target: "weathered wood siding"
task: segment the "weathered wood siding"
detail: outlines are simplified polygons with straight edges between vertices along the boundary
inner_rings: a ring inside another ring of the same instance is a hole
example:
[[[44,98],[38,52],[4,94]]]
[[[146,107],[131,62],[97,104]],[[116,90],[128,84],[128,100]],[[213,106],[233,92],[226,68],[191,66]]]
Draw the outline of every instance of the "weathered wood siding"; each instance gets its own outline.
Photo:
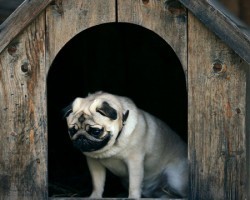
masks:
[[[0,55],[0,109],[1,107],[0,117],[0,199],[20,200],[23,199],[48,199],[47,166],[47,112],[46,79],[51,63],[58,52],[74,35],[85,29],[98,24],[115,21],[115,0],[105,1],[79,0],[66,0],[62,1],[58,0],[52,4],[11,43]]]
[[[115,22],[116,17],[115,10],[115,0],[98,1],[88,0],[56,0],[53,4],[48,7],[46,11],[47,43],[46,49],[48,69],[57,54],[65,44],[77,34],[82,31],[93,26],[105,23],[111,22]]]
[[[246,83],[247,65],[228,47],[194,17],[190,13],[187,21],[186,9],[175,1],[151,0],[101,0],[56,0],[9,44],[7,32],[11,33],[10,29],[1,31],[5,38],[1,46],[3,50],[0,55],[0,193],[0,199],[47,199],[47,133],[47,112],[46,79],[52,62],[59,51],[68,41],[78,33],[88,28],[99,24],[118,21],[138,24],[155,32],[171,45],[182,63],[188,81],[189,115],[189,148],[190,170],[190,199],[246,199],[247,190],[246,185],[247,178],[246,149]],[[22,12],[14,16],[16,20],[23,14],[28,15]],[[13,39],[17,32],[8,36]]]
[[[242,65],[243,61],[228,47],[219,39],[206,28],[194,17],[190,13],[188,23],[188,81],[189,117],[188,121],[189,127],[189,148],[190,170],[190,199],[246,199],[247,190],[246,189],[246,172],[247,168],[246,163],[246,68]]]
[[[0,199],[18,200],[23,199],[47,199],[47,127],[46,104],[46,82],[45,59],[45,16],[43,13],[3,51],[0,56],[0,109],[1,107],[0,117]]]
[[[250,65],[246,63],[244,63],[246,68],[248,68],[247,75],[247,82],[246,105],[247,114],[246,119],[246,132],[247,130],[246,137],[246,141],[247,155],[247,165],[246,163],[247,169],[247,175],[246,179],[247,181],[246,185],[247,197],[249,200],[250,196],[250,123],[249,125],[250,117],[250,103],[249,105],[250,99]]]
[[[118,22],[124,22],[133,23],[144,27],[148,29],[153,31],[164,39],[173,49],[175,51],[181,62],[186,75],[187,67],[187,20],[186,9],[180,4],[176,1],[152,0],[118,0],[118,18]]]

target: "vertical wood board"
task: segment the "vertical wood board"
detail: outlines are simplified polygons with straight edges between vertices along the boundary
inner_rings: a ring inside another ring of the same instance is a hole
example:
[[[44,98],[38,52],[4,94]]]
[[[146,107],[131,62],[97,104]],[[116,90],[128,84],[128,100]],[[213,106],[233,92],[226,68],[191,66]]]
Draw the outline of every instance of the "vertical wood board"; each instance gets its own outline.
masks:
[[[46,9],[47,44],[47,69],[52,64],[53,60],[57,54],[65,44],[77,34],[82,31],[88,28],[104,23],[115,22],[115,0],[98,1],[88,0],[57,0]]]
[[[176,1],[152,0],[118,0],[118,22],[122,22],[133,23],[144,27],[154,32],[164,39],[173,49],[176,53],[179,58],[184,70],[185,74],[187,70],[187,35],[186,26],[187,22],[186,13],[186,9],[180,4]]]
[[[250,106],[248,102],[250,102],[250,64],[245,63],[246,66],[248,70],[247,71],[247,82],[246,103],[247,101],[246,106],[247,111],[246,122],[246,142],[247,152],[246,156],[247,164],[246,163],[247,169],[247,178],[246,176],[247,182],[247,186],[246,188],[248,200],[250,197],[250,123],[249,125],[250,117]]]
[[[188,97],[189,101],[188,105],[189,123],[189,148],[190,170],[190,199],[246,199],[246,115],[246,70],[241,59],[228,47],[193,16],[189,13],[188,28]]]
[[[0,199],[20,200],[23,199],[47,199],[47,127],[46,104],[46,95],[45,51],[45,16],[43,13],[13,41],[0,55],[0,122]]]

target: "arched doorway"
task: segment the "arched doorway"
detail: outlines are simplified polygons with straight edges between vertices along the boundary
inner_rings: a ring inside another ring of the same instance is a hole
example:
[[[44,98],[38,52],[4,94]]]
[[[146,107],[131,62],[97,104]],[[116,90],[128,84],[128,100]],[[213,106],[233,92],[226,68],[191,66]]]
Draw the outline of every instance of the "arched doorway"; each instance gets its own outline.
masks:
[[[119,95],[126,96],[132,99],[138,107],[143,109],[163,120],[186,140],[187,132],[187,95],[184,71],[178,58],[173,50],[163,39],[153,32],[140,26],[124,23],[111,23],[97,26],[88,29],[78,34],[63,47],[54,60],[50,69],[47,80],[48,102],[48,153],[49,189],[50,196],[88,196],[91,191],[91,181],[84,157],[78,150],[74,149],[68,136],[66,125],[65,121],[61,118],[60,111],[73,100],[79,96],[83,97],[90,93],[101,90]],[[117,179],[111,175],[109,175],[107,187],[105,191],[104,195],[108,197],[119,196],[127,192],[117,183]]]

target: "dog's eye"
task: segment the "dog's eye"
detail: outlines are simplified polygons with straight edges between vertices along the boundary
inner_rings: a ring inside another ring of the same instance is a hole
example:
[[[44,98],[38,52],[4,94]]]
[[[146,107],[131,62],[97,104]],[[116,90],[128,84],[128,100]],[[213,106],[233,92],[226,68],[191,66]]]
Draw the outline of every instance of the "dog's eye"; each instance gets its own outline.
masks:
[[[82,123],[85,121],[84,115],[82,114],[78,119],[79,122]]]
[[[99,136],[103,133],[104,129],[102,127],[102,129],[91,127],[89,127],[87,131],[89,134],[95,137]]]

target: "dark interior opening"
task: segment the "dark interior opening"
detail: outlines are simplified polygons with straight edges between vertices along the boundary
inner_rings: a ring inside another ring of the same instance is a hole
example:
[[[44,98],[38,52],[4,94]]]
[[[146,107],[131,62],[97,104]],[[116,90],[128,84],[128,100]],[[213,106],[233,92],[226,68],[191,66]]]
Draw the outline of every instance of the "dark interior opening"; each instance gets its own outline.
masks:
[[[174,51],[163,39],[153,32],[140,26],[123,23],[111,23],[97,26],[88,29],[78,34],[63,47],[56,57],[51,67],[47,78],[48,104],[48,148],[49,196],[76,197],[85,197],[91,194],[91,180],[85,158],[82,153],[74,148],[69,138],[66,125],[66,121],[62,119],[61,110],[77,97],[83,97],[90,93],[101,90],[115,94],[129,97],[135,102],[138,107],[156,116],[164,121],[187,142],[187,95],[184,71],[180,62]],[[108,173],[104,197],[126,197],[127,191],[123,189],[117,178]]]

